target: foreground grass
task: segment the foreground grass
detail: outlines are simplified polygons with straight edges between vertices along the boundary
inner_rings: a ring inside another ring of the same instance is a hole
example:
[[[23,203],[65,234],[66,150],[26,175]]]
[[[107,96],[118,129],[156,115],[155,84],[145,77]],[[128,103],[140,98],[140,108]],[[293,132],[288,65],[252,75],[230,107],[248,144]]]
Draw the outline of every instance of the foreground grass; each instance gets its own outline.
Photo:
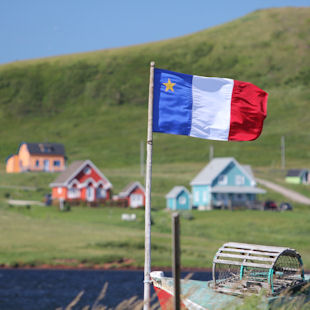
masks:
[[[134,211],[115,208],[98,208],[74,207],[71,212],[60,212],[54,207],[33,207],[29,209],[18,207],[1,207],[0,212],[0,232],[2,237],[0,243],[0,263],[12,266],[28,264],[36,265],[45,264],[60,265],[64,264],[76,266],[82,263],[86,266],[92,266],[98,264],[110,263],[109,267],[124,267],[129,265],[133,267],[142,267],[144,262],[144,214],[143,210]],[[214,254],[224,242],[233,241],[272,245],[285,246],[296,248],[302,255],[306,268],[310,269],[310,228],[308,224],[310,217],[310,210],[299,206],[295,211],[286,213],[253,211],[230,211],[192,212],[193,220],[188,220],[186,214],[182,216],[181,227],[182,267],[210,268]],[[157,210],[152,213],[154,224],[152,228],[152,265],[160,267],[171,266],[171,218],[169,212],[162,210]],[[123,212],[137,214],[137,222],[121,222],[121,216]]]

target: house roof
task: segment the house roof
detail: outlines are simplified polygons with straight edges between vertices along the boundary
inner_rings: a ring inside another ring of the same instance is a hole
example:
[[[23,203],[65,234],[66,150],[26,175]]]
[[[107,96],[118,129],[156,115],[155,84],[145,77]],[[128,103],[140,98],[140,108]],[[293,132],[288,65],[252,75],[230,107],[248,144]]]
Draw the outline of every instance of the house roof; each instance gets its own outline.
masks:
[[[252,169],[250,165],[241,165],[241,166],[248,174],[249,175],[250,175],[252,179],[255,179]]]
[[[247,194],[264,194],[267,192],[264,190],[256,187],[248,186],[216,186],[211,189],[212,194],[213,193],[228,193]]]
[[[189,195],[190,195],[189,191],[183,186],[176,186],[164,197],[169,198],[176,198],[180,193],[180,192],[184,191]]]
[[[200,171],[195,178],[191,181],[190,185],[208,185],[212,183],[215,178],[219,176],[224,169],[232,162],[234,162],[236,166],[238,166],[241,171],[246,175],[253,181],[253,184],[255,184],[255,180],[251,169],[250,166],[243,166],[238,163],[234,158],[230,157],[226,157],[224,158],[215,158]]]
[[[82,167],[84,167],[84,162],[86,161],[78,160],[80,161],[75,161],[60,174],[53,183],[54,184],[61,184],[66,183],[67,180],[72,177],[72,176],[76,171],[81,170]]]
[[[302,174],[308,170],[305,169],[292,169],[288,170],[288,171],[286,176],[293,177],[298,177],[302,175]]]
[[[140,187],[144,192],[145,190],[143,186],[142,186],[140,182],[136,181],[137,182],[132,182],[127,185],[119,194],[119,197],[122,198],[127,197],[136,187]]]
[[[30,154],[43,155],[60,155],[65,156],[65,149],[63,144],[55,143],[25,143],[27,142],[20,144],[26,144],[29,152]]]
[[[108,181],[108,188],[112,188],[112,184],[109,181],[90,160],[80,160],[74,162],[64,171],[58,176],[54,182],[50,184],[50,187],[61,186],[67,186],[70,182],[84,167],[88,165],[92,167],[98,174],[102,178]]]

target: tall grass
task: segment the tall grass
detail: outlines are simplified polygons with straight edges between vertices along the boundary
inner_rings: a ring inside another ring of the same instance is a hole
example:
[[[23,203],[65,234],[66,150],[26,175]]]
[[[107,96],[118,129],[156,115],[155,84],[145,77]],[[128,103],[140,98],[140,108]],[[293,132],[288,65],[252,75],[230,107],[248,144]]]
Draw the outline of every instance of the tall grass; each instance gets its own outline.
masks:
[[[225,309],[230,310],[251,310],[255,309],[260,310],[306,310],[310,308],[310,300],[308,289],[309,291],[309,284],[302,289],[300,293],[294,294],[287,291],[284,292],[270,302],[262,292],[261,294],[248,296],[244,298],[242,303],[237,302],[233,302],[225,305]],[[106,305],[104,299],[107,293],[108,287],[108,283],[106,283],[102,289],[102,290],[92,305],[83,306],[82,310],[111,310],[113,309]],[[114,309],[117,310],[142,310],[144,305],[144,301],[139,299],[135,296],[120,302]],[[81,291],[68,305],[64,307],[57,308],[54,310],[71,310],[78,305],[85,291]],[[157,310],[161,309],[160,305],[155,294],[151,298],[151,303],[150,310]],[[173,299],[171,299],[171,303],[166,304],[165,310],[173,310]],[[214,303],[216,306],[216,300],[217,298],[221,299],[221,292],[217,295],[214,295]],[[184,296],[181,298],[190,298],[190,296]],[[190,293],[194,295],[194,291]]]
[[[100,293],[92,305],[87,305],[80,309],[82,310],[113,310],[108,306],[104,304],[104,299],[107,293],[108,283],[106,283],[102,289]],[[140,300],[135,296],[132,297],[121,302],[115,307],[112,309],[117,310],[139,310],[143,309],[144,302]],[[61,307],[54,310],[72,310],[76,306],[77,306],[85,291],[82,291],[64,308]],[[161,309],[158,301],[155,301],[157,295],[153,295],[151,299],[151,303],[150,310],[157,310]]]

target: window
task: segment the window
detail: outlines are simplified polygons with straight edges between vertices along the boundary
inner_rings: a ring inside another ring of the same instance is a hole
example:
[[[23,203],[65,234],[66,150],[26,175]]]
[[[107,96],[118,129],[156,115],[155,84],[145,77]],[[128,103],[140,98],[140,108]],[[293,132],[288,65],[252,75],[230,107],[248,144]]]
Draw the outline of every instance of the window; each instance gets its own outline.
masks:
[[[96,189],[96,197],[99,199],[105,199],[107,196],[106,190],[101,187],[100,187]]]
[[[183,197],[183,196],[179,198],[179,202],[181,205],[185,205],[186,203],[186,197]]]
[[[39,167],[40,163],[39,160],[36,160],[35,165],[37,167]]]
[[[54,160],[53,165],[56,167],[60,167],[60,160]]]
[[[59,186],[57,190],[58,194],[61,194],[62,192],[62,188],[60,187]]]
[[[218,184],[222,185],[226,185],[227,183],[227,176],[225,175],[220,175],[218,178]]]
[[[236,185],[243,185],[245,182],[245,177],[241,175],[236,175],[235,179]]]
[[[84,174],[88,175],[92,172],[91,171],[90,167],[86,167],[86,169],[85,167],[83,171],[84,173]]]
[[[239,200],[243,200],[244,199],[244,195],[242,194],[237,194],[237,199]]]
[[[224,200],[226,200],[226,194],[224,193],[220,193],[219,195],[219,199],[223,201]]]
[[[199,193],[197,190],[195,193],[195,199],[197,203],[199,200]]]
[[[49,160],[45,160],[43,161],[44,167],[44,171],[49,171]]]
[[[68,193],[68,198],[72,199],[77,198],[81,197],[80,196],[80,192],[79,189],[75,188],[77,187],[71,187],[73,188],[69,188]]]
[[[205,191],[203,191],[203,202],[207,202],[207,192]]]
[[[133,207],[139,207],[143,205],[143,196],[140,194],[132,194],[130,197],[130,206]]]

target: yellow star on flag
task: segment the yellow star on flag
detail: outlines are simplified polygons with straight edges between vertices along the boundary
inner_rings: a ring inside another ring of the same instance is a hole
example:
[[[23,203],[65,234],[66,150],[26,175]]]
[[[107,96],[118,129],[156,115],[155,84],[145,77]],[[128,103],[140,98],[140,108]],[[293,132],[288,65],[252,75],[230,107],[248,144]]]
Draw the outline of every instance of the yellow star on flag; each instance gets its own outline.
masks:
[[[162,84],[166,86],[165,92],[166,92],[170,90],[173,92],[174,92],[173,86],[177,83],[172,83],[170,79],[171,78],[168,78],[168,82],[166,83],[164,83]]]

